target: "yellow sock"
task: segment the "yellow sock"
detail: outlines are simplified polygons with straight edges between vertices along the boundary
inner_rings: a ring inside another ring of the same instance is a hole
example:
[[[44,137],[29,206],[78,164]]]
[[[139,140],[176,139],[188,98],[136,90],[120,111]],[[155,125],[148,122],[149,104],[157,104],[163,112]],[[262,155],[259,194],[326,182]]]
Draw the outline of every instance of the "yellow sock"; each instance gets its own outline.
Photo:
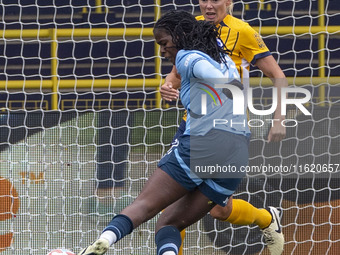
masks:
[[[180,247],[178,255],[183,255],[183,247],[185,235],[185,229],[183,229],[180,233],[181,235],[182,243]]]
[[[265,209],[259,209],[255,207],[249,203],[241,199],[233,199],[232,202],[232,211],[230,215],[225,221],[238,225],[247,225],[254,224],[258,225],[261,229],[263,229],[267,227],[271,224],[272,218],[271,214]]]

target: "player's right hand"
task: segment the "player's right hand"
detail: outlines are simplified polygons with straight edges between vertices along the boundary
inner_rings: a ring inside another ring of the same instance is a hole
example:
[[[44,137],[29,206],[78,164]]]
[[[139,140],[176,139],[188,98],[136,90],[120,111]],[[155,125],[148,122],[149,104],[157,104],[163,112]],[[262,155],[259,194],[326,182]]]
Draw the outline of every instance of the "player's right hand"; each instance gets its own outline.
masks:
[[[179,92],[178,90],[173,88],[172,82],[165,82],[160,88],[160,92],[162,99],[168,101],[177,100],[179,96]]]

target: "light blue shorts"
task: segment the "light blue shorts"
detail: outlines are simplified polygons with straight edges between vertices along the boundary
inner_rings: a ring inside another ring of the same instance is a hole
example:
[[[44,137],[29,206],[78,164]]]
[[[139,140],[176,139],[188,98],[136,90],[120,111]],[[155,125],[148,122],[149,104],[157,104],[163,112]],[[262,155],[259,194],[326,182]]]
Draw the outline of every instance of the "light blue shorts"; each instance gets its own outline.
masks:
[[[175,144],[171,148],[162,158],[157,166],[170,175],[175,180],[188,190],[191,191],[197,188],[212,201],[222,206],[225,206],[229,198],[235,191],[245,174],[244,172],[240,171],[241,167],[248,165],[248,151],[249,139],[242,135],[220,130],[212,130],[204,136],[198,136],[194,137],[185,135],[180,137]]]

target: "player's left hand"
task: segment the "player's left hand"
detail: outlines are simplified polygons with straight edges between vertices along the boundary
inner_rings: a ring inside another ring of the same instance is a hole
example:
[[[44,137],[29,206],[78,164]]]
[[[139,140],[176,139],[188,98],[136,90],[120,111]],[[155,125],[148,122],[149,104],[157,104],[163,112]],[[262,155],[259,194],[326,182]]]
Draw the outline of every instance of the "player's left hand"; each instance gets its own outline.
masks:
[[[282,125],[281,126],[281,121],[275,121],[273,125],[270,129],[267,139],[268,142],[278,142],[285,138],[286,136],[286,127]]]
[[[165,82],[160,88],[160,93],[163,100],[170,101],[170,102],[174,100],[174,101],[178,99],[179,95],[179,91],[178,90],[173,88],[172,82]]]

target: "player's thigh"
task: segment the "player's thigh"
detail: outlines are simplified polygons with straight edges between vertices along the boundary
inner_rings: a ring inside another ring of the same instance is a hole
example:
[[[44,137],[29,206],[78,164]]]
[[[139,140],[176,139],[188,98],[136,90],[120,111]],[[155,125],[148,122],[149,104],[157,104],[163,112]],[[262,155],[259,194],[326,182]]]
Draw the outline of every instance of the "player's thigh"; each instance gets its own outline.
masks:
[[[154,216],[163,209],[189,192],[184,188],[165,172],[161,169],[157,168],[146,183],[143,188],[141,192],[133,203],[122,211],[121,213],[129,216],[134,223],[135,227],[145,221]]]
[[[160,216],[157,222],[156,227],[156,232],[162,227],[167,225],[171,225],[176,227],[181,230],[191,225],[199,220],[209,212],[215,205],[211,200],[197,189],[188,193],[180,199],[173,203],[164,210]]]

